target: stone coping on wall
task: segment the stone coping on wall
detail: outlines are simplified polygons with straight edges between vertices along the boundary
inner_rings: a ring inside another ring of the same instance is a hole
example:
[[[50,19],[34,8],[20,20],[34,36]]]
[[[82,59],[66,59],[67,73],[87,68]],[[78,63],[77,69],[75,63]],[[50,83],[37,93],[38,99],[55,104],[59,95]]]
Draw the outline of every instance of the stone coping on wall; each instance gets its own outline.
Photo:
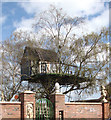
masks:
[[[75,104],[79,104],[84,105],[82,104],[93,105],[101,105],[103,103],[100,103],[96,102],[98,103],[94,102],[95,103],[91,102],[65,102],[65,105],[68,105],[66,104],[70,105]]]
[[[20,93],[21,94],[35,94],[37,93],[29,90],[26,90]]]
[[[21,102],[17,102],[9,101],[0,101],[0,104],[21,104]]]

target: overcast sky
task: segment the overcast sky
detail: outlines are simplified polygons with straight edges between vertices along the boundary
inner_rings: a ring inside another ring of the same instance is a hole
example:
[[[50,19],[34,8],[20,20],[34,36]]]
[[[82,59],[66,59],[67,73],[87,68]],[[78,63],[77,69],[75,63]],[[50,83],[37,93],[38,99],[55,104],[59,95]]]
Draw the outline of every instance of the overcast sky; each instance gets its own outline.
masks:
[[[8,38],[13,31],[23,29],[21,30],[28,31],[32,31],[32,28],[31,28],[34,21],[34,16],[39,14],[41,12],[46,9],[48,9],[49,5],[52,4],[58,7],[60,7],[69,15],[73,17],[77,16],[80,17],[86,17],[86,22],[83,27],[82,30],[85,32],[83,33],[87,32],[89,33],[93,31],[97,32],[99,30],[103,27],[108,27],[109,25],[109,4],[108,0],[20,0],[2,0],[0,8],[3,8],[1,9],[0,10],[1,14],[0,19],[0,26],[1,30],[0,33],[2,33],[0,36],[1,39],[4,40]]]

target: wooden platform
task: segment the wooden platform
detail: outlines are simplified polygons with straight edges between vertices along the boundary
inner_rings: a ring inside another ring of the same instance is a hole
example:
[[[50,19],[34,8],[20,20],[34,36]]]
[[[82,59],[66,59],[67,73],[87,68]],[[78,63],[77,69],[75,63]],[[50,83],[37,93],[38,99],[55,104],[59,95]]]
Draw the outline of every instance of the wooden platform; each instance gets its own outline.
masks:
[[[28,81],[30,84],[30,82],[33,83],[47,83],[51,82],[56,83],[57,82],[61,85],[66,85],[75,84],[75,85],[79,83],[86,82],[84,81],[88,81],[91,79],[85,78],[77,77],[73,75],[63,74],[36,74],[36,75],[29,77],[31,78],[25,77],[23,77],[22,80],[24,81]]]

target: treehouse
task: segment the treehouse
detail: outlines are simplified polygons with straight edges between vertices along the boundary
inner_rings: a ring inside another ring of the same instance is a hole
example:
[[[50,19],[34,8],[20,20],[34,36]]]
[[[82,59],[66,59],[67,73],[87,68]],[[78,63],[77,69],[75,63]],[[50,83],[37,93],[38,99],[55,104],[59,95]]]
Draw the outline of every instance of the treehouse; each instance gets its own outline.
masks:
[[[26,47],[24,51],[23,57],[21,61],[21,73],[27,76],[32,76],[39,73],[39,74],[46,73],[55,73],[59,72],[58,67],[58,58],[57,53],[54,52],[50,50],[40,49],[42,48],[36,48]]]
[[[74,74],[74,73],[77,68],[77,66],[73,65],[61,64],[59,63],[59,59],[56,52],[50,50],[46,50],[41,48],[36,48],[26,47],[24,51],[24,53],[21,62],[21,78],[23,81],[27,81],[31,82],[36,83],[40,82],[47,83],[50,81],[59,82],[59,84],[64,85],[69,84],[73,84],[75,79],[75,82],[78,83],[83,82],[85,79],[79,77],[78,80],[76,77],[76,80]]]

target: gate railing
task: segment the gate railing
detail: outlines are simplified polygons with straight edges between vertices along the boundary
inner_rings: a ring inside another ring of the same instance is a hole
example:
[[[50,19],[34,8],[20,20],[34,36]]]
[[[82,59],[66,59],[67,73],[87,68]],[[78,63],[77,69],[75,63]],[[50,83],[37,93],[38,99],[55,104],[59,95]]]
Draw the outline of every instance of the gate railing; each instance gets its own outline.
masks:
[[[38,99],[36,102],[36,120],[53,120],[54,116],[54,109],[53,105],[51,101],[45,98],[41,98],[43,99]]]

